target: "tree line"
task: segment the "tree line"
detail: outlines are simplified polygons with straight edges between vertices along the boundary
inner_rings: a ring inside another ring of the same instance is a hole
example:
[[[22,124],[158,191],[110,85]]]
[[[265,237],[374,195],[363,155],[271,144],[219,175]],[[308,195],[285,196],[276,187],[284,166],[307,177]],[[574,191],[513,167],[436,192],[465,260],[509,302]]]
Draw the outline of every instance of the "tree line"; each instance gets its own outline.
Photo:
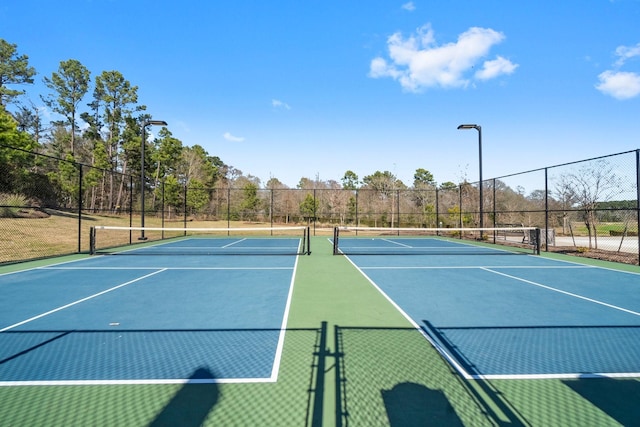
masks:
[[[27,91],[23,88],[34,83],[38,71],[29,64],[29,56],[18,52],[18,46],[0,38],[0,113],[5,121],[15,120],[17,135],[3,137],[5,144],[11,142],[21,148],[33,150],[56,157],[124,174],[140,175],[141,163],[141,125],[152,118],[138,98],[138,88],[117,70],[103,71],[95,75],[77,59],[61,60],[57,70],[41,78],[49,93],[38,95],[38,102],[26,97]],[[145,141],[145,175],[149,177],[150,186],[161,179],[174,180],[183,184],[210,187],[229,184],[239,188],[248,185],[261,186],[259,179],[223,162],[219,157],[211,155],[200,145],[186,146],[164,126],[153,141]],[[341,180],[344,187],[363,186],[374,188],[408,188],[389,171],[377,171],[361,180],[351,171],[347,171]],[[114,182],[108,182],[101,186],[105,192],[102,197],[107,205],[116,205],[118,201],[118,188]],[[297,188],[333,187],[336,182],[331,180],[324,182],[302,177]],[[424,168],[416,171],[414,186],[434,185],[433,176]],[[270,178],[264,188],[287,188],[276,178]],[[56,118],[46,122],[44,111],[53,113]]]
[[[142,126],[153,118],[138,98],[138,88],[117,70],[102,71],[95,75],[77,59],[61,60],[57,70],[41,79],[49,93],[40,94],[37,102],[27,96],[25,86],[34,85],[37,72],[29,63],[28,55],[19,53],[17,45],[0,38],[0,193],[33,196],[35,187],[48,186],[59,204],[72,203],[78,184],[86,188],[82,204],[90,209],[113,211],[122,206],[128,193],[140,193],[139,182],[127,184],[124,176],[144,176],[150,197],[159,198],[158,190],[163,188],[165,200],[177,205],[180,188],[190,188],[191,208],[203,208],[212,201],[207,198],[207,189],[241,188],[245,195],[244,208],[257,210],[256,195],[259,189],[288,189],[276,178],[270,178],[263,187],[259,179],[223,162],[219,157],[210,154],[200,145],[188,146],[172,135],[167,127],[162,127],[152,140],[142,141]],[[590,231],[600,219],[595,216],[599,203],[613,201],[620,182],[608,165],[602,163],[565,173],[549,191],[535,190],[529,196],[513,190],[499,181],[495,184],[505,204],[504,211],[520,213],[543,198],[560,211],[582,209],[584,221]],[[407,185],[389,171],[377,171],[361,178],[348,169],[338,181],[301,178],[296,189],[357,190],[372,190],[380,211],[384,209],[394,215],[393,204],[399,191],[412,190],[411,203],[426,215],[436,209],[431,191],[463,193],[470,212],[478,209],[478,188],[464,181],[460,184],[449,182],[438,184],[428,169],[420,168],[414,172],[413,182]],[[324,207],[305,197],[298,207],[309,215]],[[42,158],[63,159],[54,169],[45,167]],[[81,184],[77,179],[77,164],[87,165],[91,168],[83,173]],[[347,198],[342,208],[345,213],[355,201]],[[54,119],[45,121],[45,111],[56,114]],[[28,153],[34,152],[47,156],[36,159]],[[448,208],[461,210],[463,203],[458,201],[458,207]],[[393,217],[386,222],[394,223]]]

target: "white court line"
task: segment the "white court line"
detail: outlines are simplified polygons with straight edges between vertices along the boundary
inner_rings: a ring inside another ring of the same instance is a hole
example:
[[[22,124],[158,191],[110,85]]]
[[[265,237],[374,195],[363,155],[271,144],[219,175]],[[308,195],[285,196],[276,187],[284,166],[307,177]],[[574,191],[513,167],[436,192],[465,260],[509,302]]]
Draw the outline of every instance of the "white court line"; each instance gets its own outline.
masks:
[[[292,300],[294,286],[299,256],[297,255],[291,279],[286,303],[280,330],[280,334],[277,346],[270,379],[273,383],[277,381],[281,361],[284,344],[285,333],[288,321],[288,317]]]
[[[19,326],[30,322],[78,304],[123,287],[147,278],[162,272],[166,271],[166,269],[162,269],[143,276],[100,292],[81,299],[57,308],[25,320],[1,329],[0,328],[0,332],[4,332]]]
[[[373,270],[383,270],[387,269],[392,270],[417,269],[452,269],[450,270],[461,269],[505,268],[514,269],[571,269],[596,268],[595,267],[586,265],[582,266],[578,265],[562,266],[521,266],[500,265],[496,266],[380,266],[382,267],[375,266],[361,267],[362,269]]]
[[[211,378],[209,379],[157,379],[103,380],[41,380],[19,381],[0,381],[0,387],[37,386],[62,386],[73,385],[77,386],[86,385],[135,385],[158,384],[207,384],[238,383],[272,383],[276,381],[271,378]]]
[[[380,240],[386,241],[393,244],[403,247],[407,248],[411,248],[414,246],[409,245],[399,242],[389,239],[383,238]]]
[[[244,238],[243,238],[230,243],[226,245],[223,245],[222,248],[226,248],[237,244],[248,239]]]
[[[39,268],[45,270],[65,270],[70,271],[77,270],[81,271],[82,270],[155,270],[159,269],[168,270],[236,270],[240,271],[251,270],[291,270],[295,267],[160,267],[156,266],[152,267],[107,267],[97,266],[95,267],[45,267]]]
[[[579,373],[557,374],[533,374],[493,375],[492,374],[486,375],[471,375],[472,379],[492,380],[507,379],[514,379],[518,380],[523,379],[581,379],[604,378],[636,378],[640,377],[640,373],[636,372],[622,373]]]
[[[483,270],[499,275],[539,287],[556,292],[570,296],[590,302],[601,305],[631,314],[638,316],[640,316],[640,313],[594,299],[552,287],[511,275],[490,269],[491,268],[482,267]]]

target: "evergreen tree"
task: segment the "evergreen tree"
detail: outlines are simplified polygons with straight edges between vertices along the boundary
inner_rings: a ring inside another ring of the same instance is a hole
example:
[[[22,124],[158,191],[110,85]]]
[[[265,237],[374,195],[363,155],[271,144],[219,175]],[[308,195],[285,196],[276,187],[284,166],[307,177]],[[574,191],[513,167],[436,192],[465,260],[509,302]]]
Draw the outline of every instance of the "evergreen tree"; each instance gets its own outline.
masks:
[[[89,87],[90,77],[90,71],[78,61],[73,59],[69,60],[60,62],[58,72],[53,72],[51,78],[45,77],[43,80],[46,86],[55,93],[46,98],[42,97],[44,103],[55,112],[63,116],[65,120],[53,123],[63,125],[69,125],[71,129],[69,150],[72,156],[75,156],[77,127],[76,118],[78,114],[78,105],[87,92]]]
[[[13,100],[26,92],[9,88],[7,85],[33,84],[33,77],[36,73],[36,69],[28,65],[28,55],[17,55],[17,44],[12,44],[3,39],[0,39],[0,106],[4,107]]]

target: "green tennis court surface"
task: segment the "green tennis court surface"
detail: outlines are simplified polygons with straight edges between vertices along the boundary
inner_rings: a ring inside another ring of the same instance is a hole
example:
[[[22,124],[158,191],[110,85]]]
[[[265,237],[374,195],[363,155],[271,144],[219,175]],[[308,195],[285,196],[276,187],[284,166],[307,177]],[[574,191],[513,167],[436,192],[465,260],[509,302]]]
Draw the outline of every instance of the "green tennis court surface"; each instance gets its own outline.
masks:
[[[633,425],[640,417],[637,402],[640,395],[638,356],[639,269],[628,266],[624,272],[612,266],[569,263],[559,257],[486,255],[334,256],[330,237],[313,237],[313,255],[262,255],[253,250],[244,255],[175,255],[105,256],[23,265],[21,271],[5,266],[0,277],[0,403],[0,419],[8,425],[240,425],[309,426],[520,425]]]

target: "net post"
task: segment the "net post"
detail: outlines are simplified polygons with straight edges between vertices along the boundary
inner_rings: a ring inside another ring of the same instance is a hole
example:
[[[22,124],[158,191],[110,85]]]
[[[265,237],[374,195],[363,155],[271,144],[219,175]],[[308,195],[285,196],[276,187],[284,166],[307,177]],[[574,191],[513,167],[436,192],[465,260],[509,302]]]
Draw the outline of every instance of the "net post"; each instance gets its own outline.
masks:
[[[90,255],[94,255],[95,253],[95,227],[93,226],[90,227],[89,246],[89,251]]]
[[[297,247],[297,250],[296,255],[302,255],[306,254],[306,245],[307,233],[305,227],[304,229],[303,227],[302,232],[303,230],[301,240]],[[270,227],[269,234],[271,236],[273,236],[273,229],[274,228]]]
[[[339,227],[334,227],[333,240],[333,255],[338,255],[338,245],[339,231]]]
[[[311,254],[310,245],[310,228],[308,225],[305,231],[306,235],[306,255],[310,255]]]
[[[534,231],[535,235],[535,244],[534,251],[536,255],[540,255],[541,251],[540,252],[541,244],[541,229],[536,227]],[[545,236],[546,239],[549,236]],[[545,232],[546,234],[546,229]]]

